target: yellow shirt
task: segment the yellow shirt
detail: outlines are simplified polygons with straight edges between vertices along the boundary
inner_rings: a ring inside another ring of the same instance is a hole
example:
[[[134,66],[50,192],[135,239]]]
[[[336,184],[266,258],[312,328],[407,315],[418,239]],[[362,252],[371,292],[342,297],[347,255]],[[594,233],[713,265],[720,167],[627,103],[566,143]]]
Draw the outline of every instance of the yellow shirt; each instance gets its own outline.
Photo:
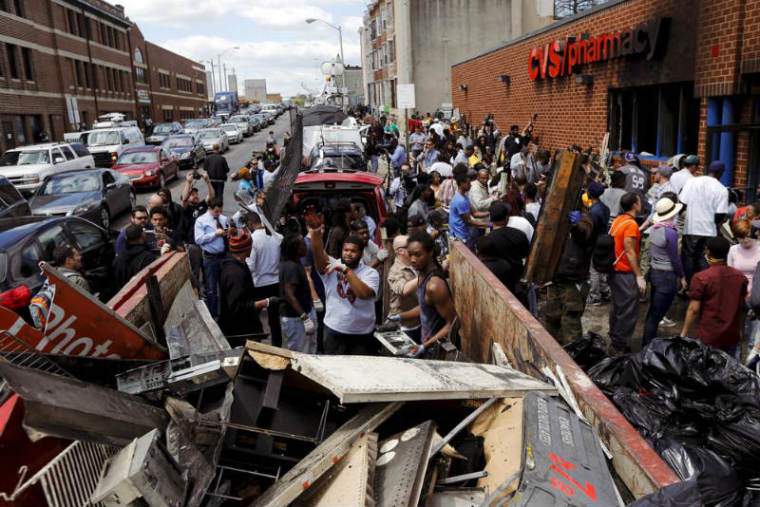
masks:
[[[473,155],[469,157],[468,162],[470,166],[470,167],[474,167],[477,164],[481,162],[481,160],[477,155],[473,154]]]

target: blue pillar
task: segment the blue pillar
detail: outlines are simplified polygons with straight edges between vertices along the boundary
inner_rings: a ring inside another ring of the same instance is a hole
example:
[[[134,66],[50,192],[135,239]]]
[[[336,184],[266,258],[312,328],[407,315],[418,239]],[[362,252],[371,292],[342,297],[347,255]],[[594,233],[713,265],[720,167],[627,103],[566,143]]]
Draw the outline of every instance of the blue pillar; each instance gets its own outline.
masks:
[[[718,159],[722,161],[725,165],[725,170],[721,178],[721,182],[726,186],[733,185],[734,157],[734,134],[731,132],[725,132],[720,134],[720,147]],[[721,125],[730,125],[734,123],[734,105],[730,96],[723,99]]]
[[[707,111],[707,126],[718,126],[721,122],[721,115],[722,99],[718,98],[708,98]],[[718,154],[720,147],[720,136],[717,134],[712,134],[712,140],[711,158],[704,161],[704,165],[708,166],[711,161],[717,159]]]

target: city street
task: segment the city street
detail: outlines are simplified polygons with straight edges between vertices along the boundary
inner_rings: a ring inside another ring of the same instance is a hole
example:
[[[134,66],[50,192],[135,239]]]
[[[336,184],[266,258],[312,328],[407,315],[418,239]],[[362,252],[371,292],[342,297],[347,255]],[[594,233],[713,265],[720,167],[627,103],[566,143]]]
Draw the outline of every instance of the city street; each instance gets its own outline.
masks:
[[[290,115],[287,111],[277,119],[275,124],[247,138],[241,143],[230,146],[230,150],[224,155],[228,163],[231,175],[243,166],[250,159],[252,151],[262,151],[265,147],[265,141],[269,131],[273,131],[276,141],[281,145],[284,132],[290,131]],[[225,185],[224,196],[224,214],[229,217],[237,211],[236,203],[233,197],[234,193],[237,188],[237,182],[228,181]],[[181,193],[188,170],[182,170],[179,177],[167,184],[172,192],[173,199],[178,202],[181,198]],[[129,214],[124,214],[113,220],[112,228],[119,230],[129,223]],[[154,192],[150,191],[142,191],[137,194],[137,204],[146,205],[149,198]],[[198,185],[203,199],[206,194],[205,185]]]

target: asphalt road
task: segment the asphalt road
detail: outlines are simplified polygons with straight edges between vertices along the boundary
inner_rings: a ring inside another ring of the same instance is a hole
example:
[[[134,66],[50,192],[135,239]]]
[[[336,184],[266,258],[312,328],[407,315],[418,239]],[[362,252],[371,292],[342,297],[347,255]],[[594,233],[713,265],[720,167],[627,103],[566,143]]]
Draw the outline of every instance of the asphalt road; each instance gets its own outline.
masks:
[[[262,151],[265,147],[265,141],[269,131],[273,132],[278,145],[282,145],[283,133],[290,130],[290,112],[286,112],[276,120],[275,124],[247,138],[241,143],[230,146],[230,150],[224,154],[230,168],[230,175],[242,167],[250,158],[252,151]],[[230,218],[237,210],[237,206],[233,196],[238,183],[228,181],[224,188],[224,214]],[[179,201],[188,170],[181,170],[177,179],[167,183],[172,192],[173,200]],[[112,228],[119,230],[129,224],[129,214],[125,214],[113,220]],[[137,194],[137,204],[147,205],[147,201],[154,191],[142,191]],[[199,187],[202,199],[206,197],[206,187],[202,183]]]

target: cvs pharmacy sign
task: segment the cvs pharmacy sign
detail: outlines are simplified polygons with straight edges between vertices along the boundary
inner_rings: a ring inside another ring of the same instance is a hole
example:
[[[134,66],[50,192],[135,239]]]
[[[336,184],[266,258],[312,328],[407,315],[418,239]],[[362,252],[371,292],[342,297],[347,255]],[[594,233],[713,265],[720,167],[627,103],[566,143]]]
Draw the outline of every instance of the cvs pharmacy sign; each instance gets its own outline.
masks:
[[[658,18],[632,28],[602,34],[592,37],[587,34],[566,37],[532,49],[529,55],[529,76],[531,80],[554,78],[570,75],[579,71],[580,66],[624,57],[643,56],[649,61],[658,56],[664,47],[671,18]]]

